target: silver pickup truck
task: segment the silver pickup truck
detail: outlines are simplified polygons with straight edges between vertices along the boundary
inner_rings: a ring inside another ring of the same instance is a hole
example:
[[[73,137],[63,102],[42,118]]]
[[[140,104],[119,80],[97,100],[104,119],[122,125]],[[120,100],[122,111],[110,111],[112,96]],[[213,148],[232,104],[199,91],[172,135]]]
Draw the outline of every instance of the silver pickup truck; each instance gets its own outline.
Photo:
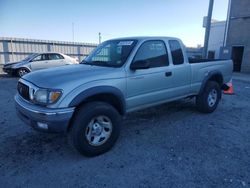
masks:
[[[197,108],[200,112],[209,113],[213,112],[216,108],[221,98],[221,90],[229,89],[225,83],[229,82],[231,78],[233,65],[231,60],[206,61],[198,60],[189,60],[186,54],[185,47],[179,39],[166,37],[133,37],[110,40],[102,43],[84,60],[79,64],[39,71],[25,75],[19,80],[17,88],[18,92],[15,97],[17,113],[22,120],[37,130],[48,132],[69,132],[71,140],[76,149],[82,154],[89,156],[93,156],[98,155],[107,151],[113,146],[119,136],[121,117],[129,112],[188,97],[196,97],[196,102]]]

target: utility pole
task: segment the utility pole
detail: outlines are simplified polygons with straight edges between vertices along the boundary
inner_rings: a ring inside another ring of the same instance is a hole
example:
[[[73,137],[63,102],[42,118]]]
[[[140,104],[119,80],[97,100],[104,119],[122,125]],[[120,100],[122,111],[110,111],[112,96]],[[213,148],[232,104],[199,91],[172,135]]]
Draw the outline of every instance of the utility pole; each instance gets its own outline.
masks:
[[[203,58],[207,58],[208,45],[210,32],[211,26],[212,13],[213,11],[214,0],[210,0],[209,5],[207,19],[206,26],[205,37],[204,42],[203,55],[202,53]]]
[[[227,43],[227,39],[229,26],[230,22],[231,8],[231,4],[232,4],[231,0],[229,0],[228,5],[227,19],[226,24],[225,30],[224,34],[223,47],[226,47]]]
[[[99,45],[101,42],[101,33],[100,32],[98,33],[99,37]]]

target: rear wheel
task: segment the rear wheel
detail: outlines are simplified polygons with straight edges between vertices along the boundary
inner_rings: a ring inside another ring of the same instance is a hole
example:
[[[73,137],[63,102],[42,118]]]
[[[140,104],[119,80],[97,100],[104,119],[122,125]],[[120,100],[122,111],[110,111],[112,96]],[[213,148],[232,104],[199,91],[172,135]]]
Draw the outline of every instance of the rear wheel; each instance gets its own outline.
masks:
[[[202,93],[197,96],[196,97],[196,104],[197,108],[200,112],[207,113],[211,113],[217,108],[219,101],[221,97],[221,91],[220,87],[218,83],[213,81],[208,81],[205,87],[205,88]]]
[[[18,68],[17,74],[20,78],[21,77],[30,72],[28,69],[24,68],[20,68],[19,70]]]
[[[120,129],[120,115],[114,107],[106,103],[100,102],[91,102],[81,107],[76,113],[73,120],[70,135],[72,141],[75,148],[82,154],[88,156],[95,156],[103,153],[108,151],[115,143],[119,135]]]

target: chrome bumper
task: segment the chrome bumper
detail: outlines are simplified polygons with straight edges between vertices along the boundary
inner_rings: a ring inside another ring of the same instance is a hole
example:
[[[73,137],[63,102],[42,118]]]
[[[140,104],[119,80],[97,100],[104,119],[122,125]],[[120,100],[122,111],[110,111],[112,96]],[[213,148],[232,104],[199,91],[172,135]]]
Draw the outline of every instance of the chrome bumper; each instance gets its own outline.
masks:
[[[33,127],[34,129],[45,132],[65,132],[67,131],[70,120],[74,112],[75,107],[71,108],[53,109],[52,109],[35,105],[32,104],[25,101],[17,94],[15,97],[15,101],[16,109],[17,113],[21,120],[22,120],[27,124]]]

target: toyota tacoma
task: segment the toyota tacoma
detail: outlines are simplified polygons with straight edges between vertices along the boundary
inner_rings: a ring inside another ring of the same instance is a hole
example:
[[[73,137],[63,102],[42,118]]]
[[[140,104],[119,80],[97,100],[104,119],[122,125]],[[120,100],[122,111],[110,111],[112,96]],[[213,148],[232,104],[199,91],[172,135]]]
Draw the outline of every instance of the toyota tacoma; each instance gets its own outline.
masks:
[[[101,154],[109,150],[115,143],[119,135],[122,118],[126,113],[172,101],[188,97],[195,97],[198,111],[205,113],[210,113],[215,110],[221,98],[221,91],[228,89],[226,83],[230,81],[232,74],[233,65],[231,60],[200,60],[188,59],[185,47],[180,39],[169,37],[134,37],[109,40],[102,43],[86,58],[80,64],[37,71],[26,75],[19,79],[17,88],[18,92],[15,97],[15,102],[18,115],[25,122],[37,130],[47,132],[68,132],[75,148],[82,154],[88,156],[93,156]]]

